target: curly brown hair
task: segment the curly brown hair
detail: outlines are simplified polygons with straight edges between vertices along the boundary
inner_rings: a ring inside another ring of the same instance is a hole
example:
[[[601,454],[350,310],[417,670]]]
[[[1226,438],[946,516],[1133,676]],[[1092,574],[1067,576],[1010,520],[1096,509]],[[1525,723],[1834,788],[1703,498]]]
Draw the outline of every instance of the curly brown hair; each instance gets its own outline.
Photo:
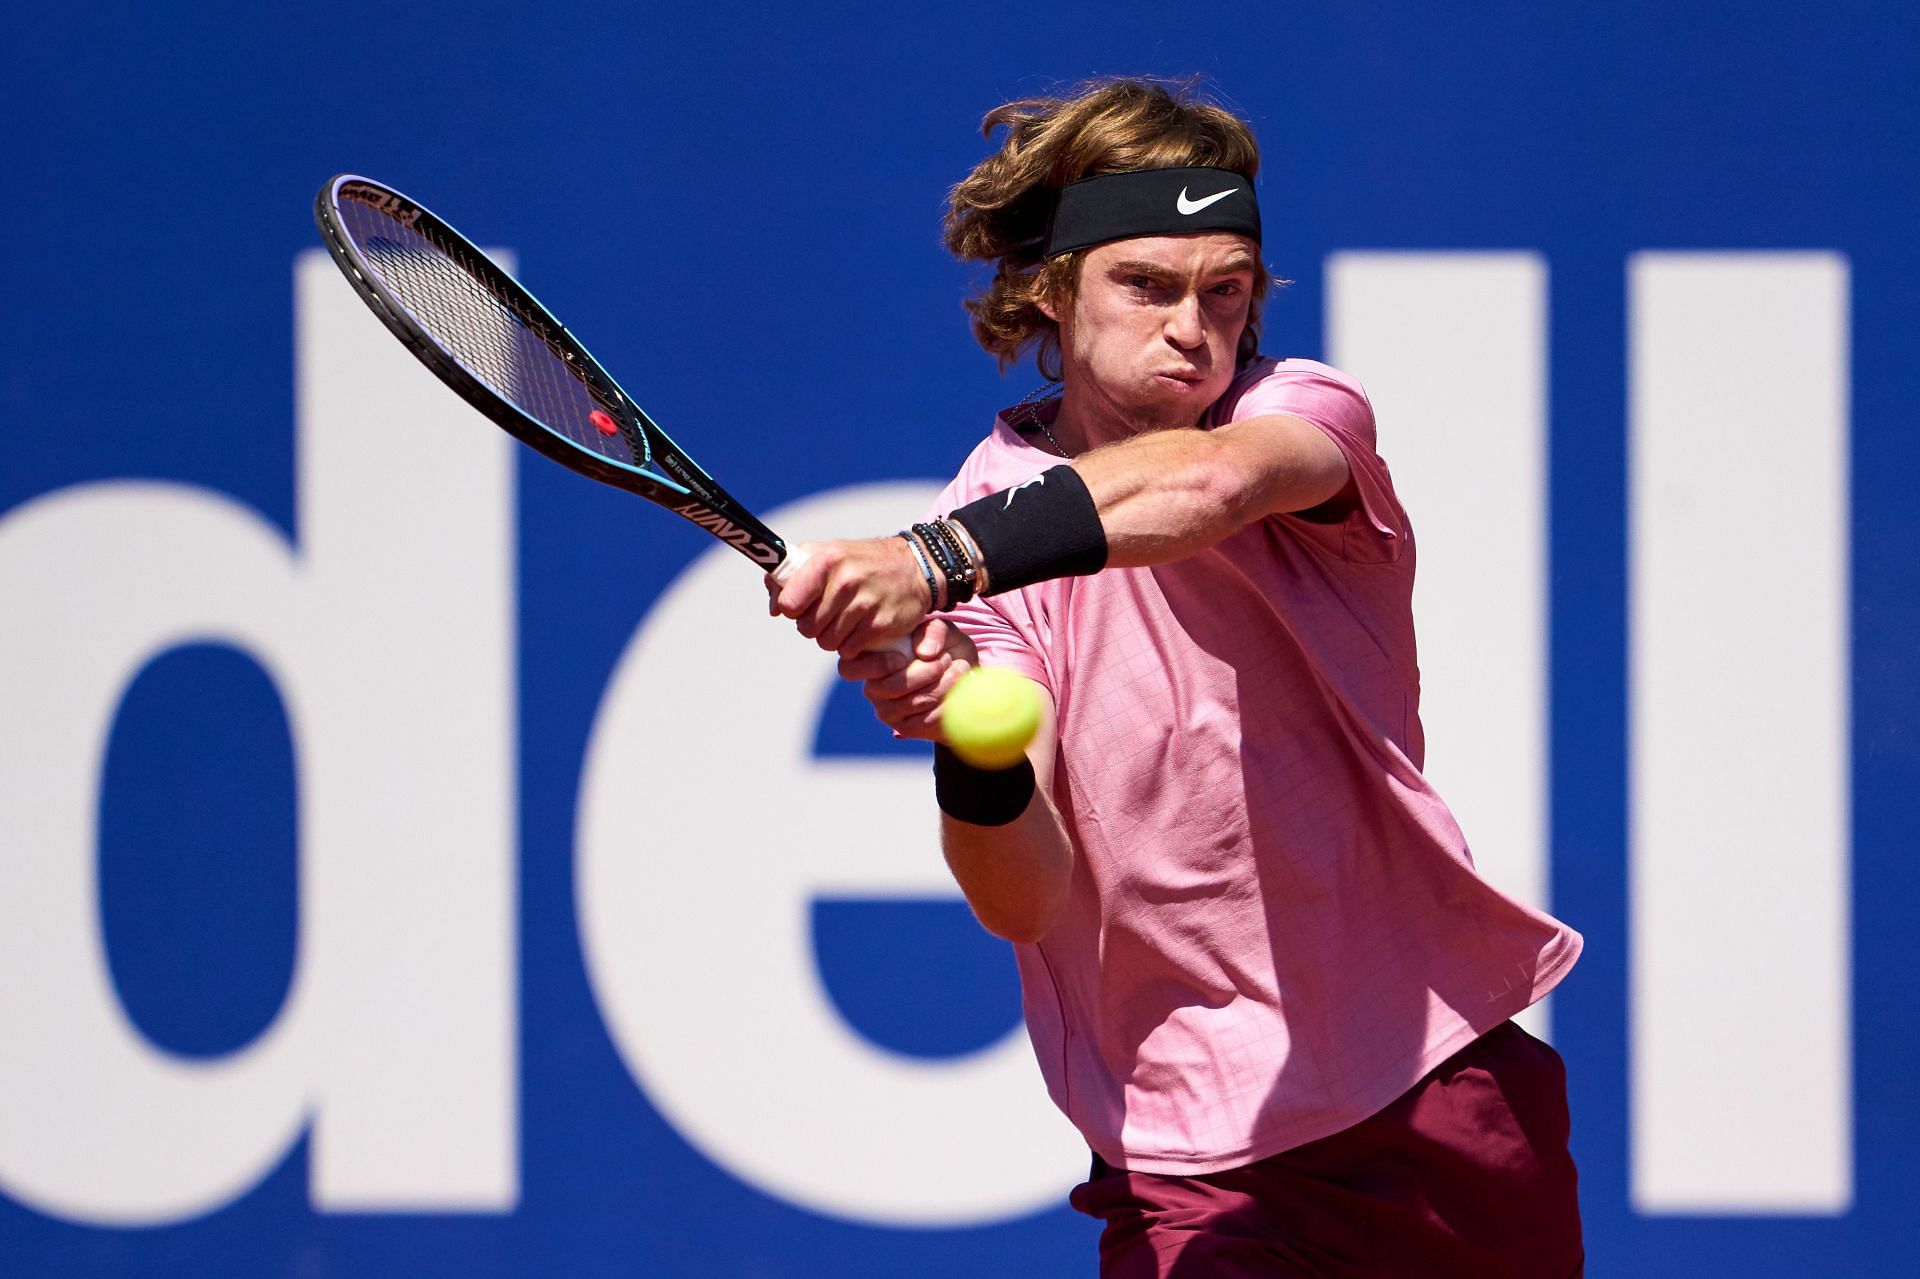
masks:
[[[995,263],[993,279],[982,293],[966,302],[976,340],[1006,368],[1033,346],[1041,373],[1054,382],[1061,378],[1057,324],[1041,310],[1042,301],[1066,304],[1073,298],[1084,250],[1044,261],[1040,252],[1055,191],[1075,181],[1102,174],[1187,166],[1214,166],[1255,178],[1259,163],[1258,146],[1248,125],[1226,109],[1198,99],[1196,83],[1109,78],[1083,83],[1063,96],[1020,99],[995,108],[983,118],[983,137],[1005,129],[999,148],[950,191],[944,223],[944,244],[958,258]],[[1260,307],[1269,278],[1256,272],[1248,323],[1237,352],[1242,365],[1257,353]]]

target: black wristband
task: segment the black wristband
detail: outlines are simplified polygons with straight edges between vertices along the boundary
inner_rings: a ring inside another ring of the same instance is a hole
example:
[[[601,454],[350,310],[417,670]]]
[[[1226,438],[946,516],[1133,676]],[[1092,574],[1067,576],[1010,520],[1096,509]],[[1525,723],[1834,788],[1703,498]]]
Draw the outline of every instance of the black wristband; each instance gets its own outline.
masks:
[[[1025,811],[1036,789],[1036,778],[1030,761],[1024,758],[1014,767],[996,770],[979,769],[968,764],[946,746],[937,744],[935,748],[934,777],[937,803],[943,812],[959,821],[986,827],[1002,826],[1013,822]]]
[[[1107,564],[1108,543],[1094,502],[1082,478],[1071,465],[1059,465],[1026,482],[960,507],[948,517],[963,525],[979,548],[993,594],[1056,578],[1097,573]]]

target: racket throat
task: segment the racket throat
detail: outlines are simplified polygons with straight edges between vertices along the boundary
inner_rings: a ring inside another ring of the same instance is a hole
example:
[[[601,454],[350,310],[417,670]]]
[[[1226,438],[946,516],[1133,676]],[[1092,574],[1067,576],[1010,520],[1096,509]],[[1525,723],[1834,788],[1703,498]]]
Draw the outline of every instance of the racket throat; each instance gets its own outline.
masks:
[[[697,499],[690,498],[686,501],[668,504],[670,509],[737,550],[755,563],[771,569],[785,558],[785,547],[781,540],[762,525],[754,521],[742,522],[717,512]]]

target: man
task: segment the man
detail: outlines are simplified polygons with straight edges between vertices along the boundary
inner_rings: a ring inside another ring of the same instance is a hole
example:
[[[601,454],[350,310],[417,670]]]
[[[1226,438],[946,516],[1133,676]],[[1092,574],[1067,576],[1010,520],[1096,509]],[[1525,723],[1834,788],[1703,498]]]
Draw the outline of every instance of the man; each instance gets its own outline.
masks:
[[[808,545],[802,566],[769,586],[773,609],[831,651],[897,733],[940,741],[938,698],[979,661],[1010,665],[1045,690],[1043,726],[1023,766],[990,774],[936,746],[936,791],[946,860],[983,926],[1016,944],[1029,1031],[1052,1094],[1096,1153],[1073,1205],[1103,1220],[1102,1275],[1568,1277],[1583,1264],[1560,1059],[1506,1019],[1548,993],[1578,957],[1579,935],[1478,879],[1460,830],[1424,778],[1411,609],[1413,535],[1375,446],[1373,412],[1357,382],[1322,363],[1257,357],[1258,307],[1264,291],[1252,134],[1233,115],[1150,84],[1109,81],[1067,97],[1012,103],[987,117],[1002,146],[952,193],[949,247],[997,265],[993,285],[972,304],[976,337],[1004,363],[1032,349],[1060,394],[1003,413],[925,522],[893,538]],[[881,646],[911,633],[912,659]]]

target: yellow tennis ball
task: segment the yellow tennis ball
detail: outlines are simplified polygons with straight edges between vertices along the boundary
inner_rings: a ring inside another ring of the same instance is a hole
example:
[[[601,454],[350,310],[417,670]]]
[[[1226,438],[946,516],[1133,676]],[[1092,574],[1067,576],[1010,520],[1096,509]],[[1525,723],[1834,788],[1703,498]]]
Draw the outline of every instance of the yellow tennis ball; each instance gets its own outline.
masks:
[[[943,700],[939,722],[948,745],[963,761],[982,769],[1007,769],[1019,764],[1041,721],[1042,703],[1038,685],[1004,667],[982,666],[968,672],[959,679]]]

